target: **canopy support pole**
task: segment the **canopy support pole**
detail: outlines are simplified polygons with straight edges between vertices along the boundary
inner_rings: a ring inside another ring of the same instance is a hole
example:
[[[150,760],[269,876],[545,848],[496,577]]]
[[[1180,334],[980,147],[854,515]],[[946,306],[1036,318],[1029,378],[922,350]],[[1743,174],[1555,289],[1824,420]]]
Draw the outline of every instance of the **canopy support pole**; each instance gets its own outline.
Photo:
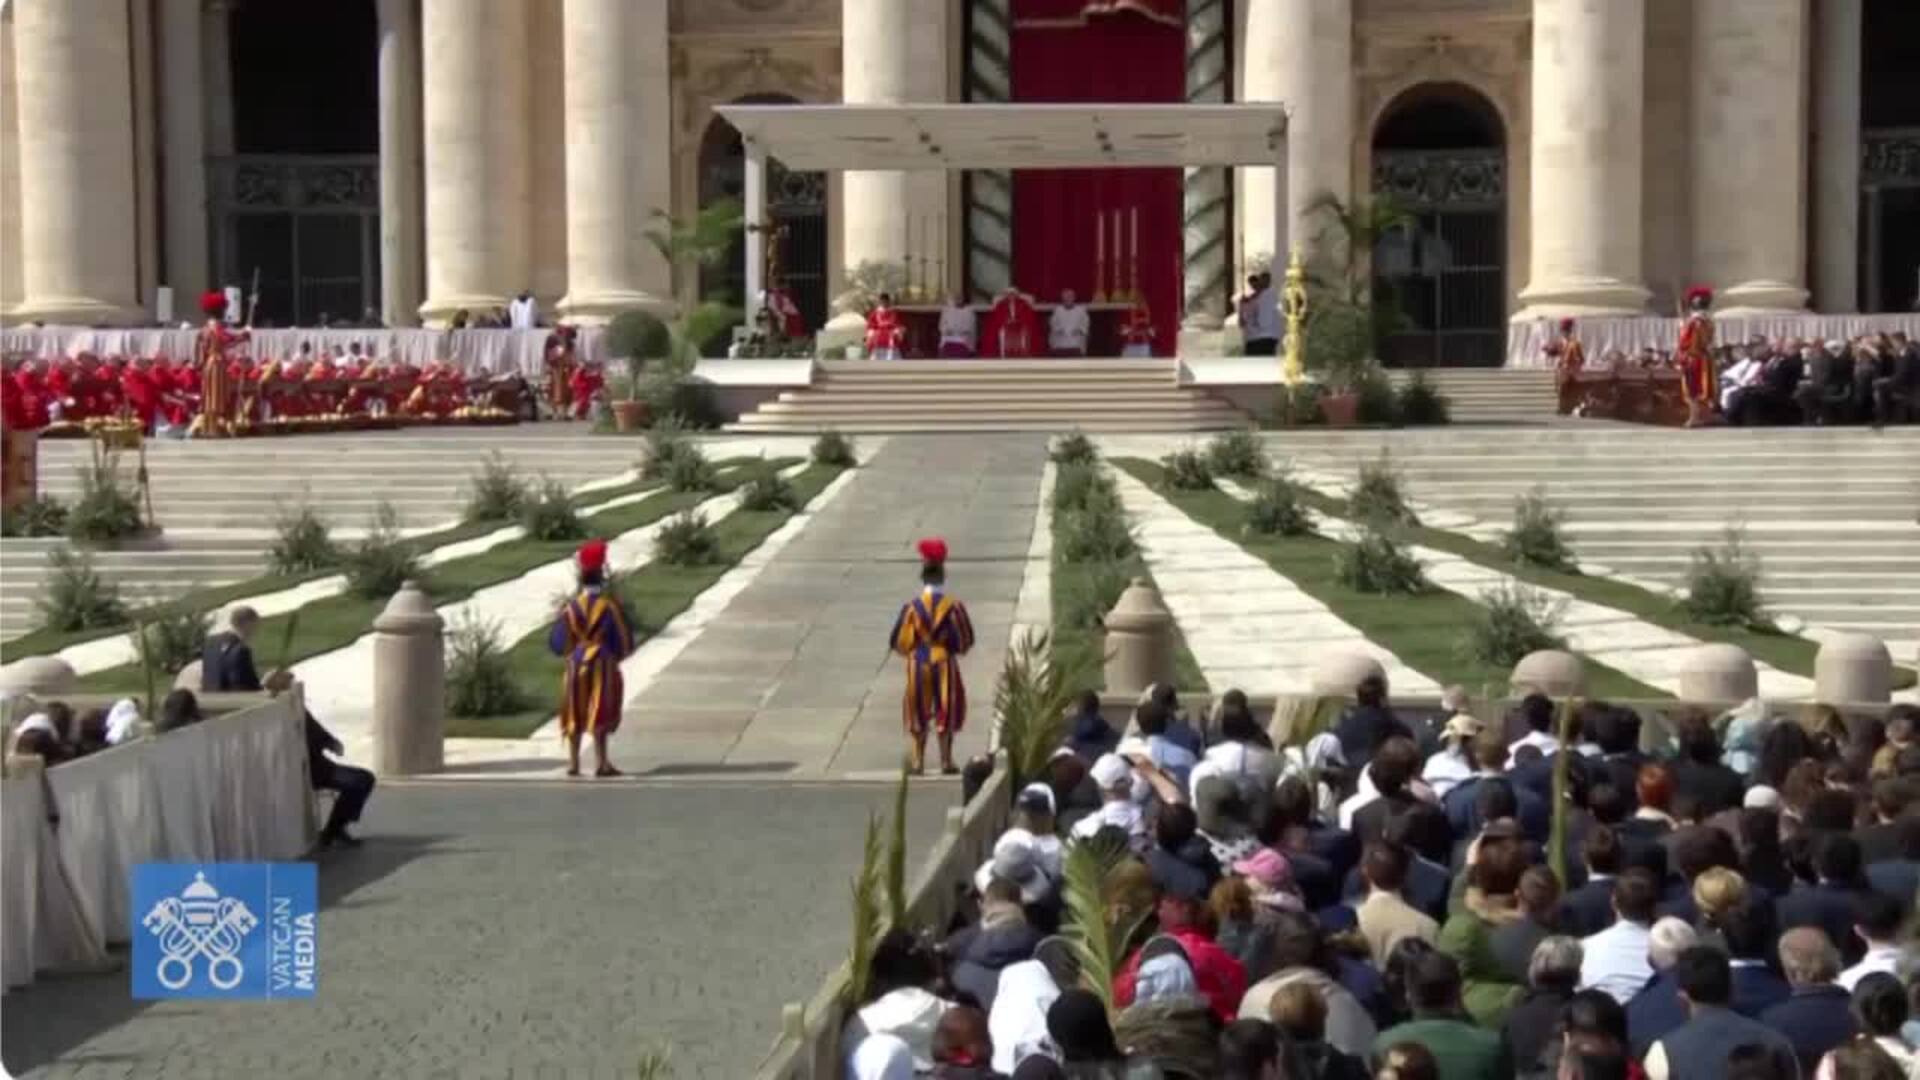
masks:
[[[765,238],[768,225],[766,214],[766,178],[767,158],[765,150],[754,139],[745,141],[744,175],[745,261],[745,307],[747,325],[750,331],[759,329],[766,285]]]
[[[1287,139],[1284,133],[1271,135],[1270,142],[1275,154],[1274,167],[1274,188],[1276,203],[1273,216],[1275,233],[1269,270],[1275,283],[1284,282],[1292,246],[1291,234],[1294,223],[1289,188]]]

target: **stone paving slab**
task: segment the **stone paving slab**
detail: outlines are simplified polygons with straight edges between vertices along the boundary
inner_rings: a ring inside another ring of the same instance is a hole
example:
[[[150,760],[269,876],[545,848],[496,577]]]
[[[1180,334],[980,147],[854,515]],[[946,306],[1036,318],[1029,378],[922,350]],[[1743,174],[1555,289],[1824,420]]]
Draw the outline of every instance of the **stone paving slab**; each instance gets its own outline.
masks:
[[[391,785],[377,792],[369,809],[363,849],[324,856],[320,864],[319,997],[308,1002],[131,1001],[127,972],[51,979],[8,993],[0,1017],[0,1056],[10,1074],[29,1078],[448,1077],[631,1077],[644,1049],[668,1044],[675,1078],[748,1076],[777,1033],[782,1003],[807,999],[846,952],[848,891],[870,811],[886,813],[889,787],[755,784],[660,785],[580,783]],[[952,783],[918,785],[909,800],[909,867],[919,867],[958,791]]]
[[[896,768],[904,747],[900,724],[901,668],[886,647],[899,605],[917,589],[917,538],[940,534],[951,546],[951,585],[973,614],[978,645],[962,666],[970,691],[970,723],[956,745],[961,755],[985,749],[992,694],[1025,573],[1045,447],[1043,436],[994,439],[923,437],[891,440],[857,472],[847,490],[823,509],[652,683],[638,690],[627,704],[624,758],[732,766],[790,762],[795,774],[832,775]]]

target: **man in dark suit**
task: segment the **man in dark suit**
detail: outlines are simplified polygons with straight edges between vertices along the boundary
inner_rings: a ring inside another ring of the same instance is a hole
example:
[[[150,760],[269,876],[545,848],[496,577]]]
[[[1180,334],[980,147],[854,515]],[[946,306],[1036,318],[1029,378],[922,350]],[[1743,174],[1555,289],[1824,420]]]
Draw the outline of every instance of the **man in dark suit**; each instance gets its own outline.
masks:
[[[1719,926],[1730,958],[1731,992],[1729,1007],[1742,1015],[1756,1018],[1768,1009],[1787,1000],[1792,993],[1788,983],[1768,967],[1767,956],[1774,942],[1772,905],[1763,899],[1750,896],[1719,918]]]
[[[1775,425],[1796,423],[1799,418],[1795,395],[1805,375],[1808,357],[1814,352],[1811,348],[1798,352],[1788,347],[1771,357],[1762,372],[1759,382],[1738,396],[1729,415],[1729,422],[1736,425],[1759,424]]]
[[[1819,880],[1815,885],[1799,885],[1777,901],[1778,925],[1784,929],[1807,926],[1820,928],[1840,948],[1844,962],[1851,965],[1864,953],[1864,946],[1853,932],[1856,900],[1862,893],[1871,891],[1864,885],[1859,844],[1849,833],[1830,833],[1816,840],[1814,864]]]
[[[1887,342],[1886,374],[1875,378],[1872,386],[1873,420],[1878,425],[1913,421],[1920,418],[1920,343],[1910,342],[1904,333],[1897,333]]]
[[[1696,946],[1682,953],[1675,966],[1681,994],[1687,1006],[1688,1020],[1656,1041],[1647,1053],[1644,1064],[1649,1080],[1725,1080],[1729,1058],[1733,1050],[1750,1044],[1760,1046],[1775,1060],[1776,1075],[1791,1077],[1798,1076],[1798,1061],[1793,1047],[1782,1034],[1728,1008],[1732,985],[1728,957],[1710,947]]]
[[[1583,845],[1583,857],[1588,873],[1587,881],[1566,894],[1561,900],[1558,920],[1561,932],[1581,938],[1603,931],[1612,921],[1612,896],[1614,879],[1622,869],[1622,851],[1616,833],[1609,827],[1597,825],[1589,829]]]
[[[1847,420],[1854,389],[1854,359],[1843,341],[1834,339],[1826,342],[1825,348],[1816,354],[1806,378],[1794,394],[1806,424],[1833,424]]]
[[[1786,1035],[1793,1046],[1804,1077],[1812,1077],[1822,1056],[1854,1036],[1855,1026],[1848,992],[1833,981],[1840,971],[1838,952],[1822,931],[1811,926],[1789,930],[1779,941],[1778,955],[1791,990],[1789,998],[1765,1010],[1759,1018],[1763,1024]]]
[[[304,718],[311,784],[316,789],[332,789],[338,794],[320,838],[321,847],[358,846],[360,840],[348,833],[348,826],[358,821],[376,783],[370,771],[330,760],[327,753],[340,754],[345,748],[309,711]],[[283,692],[292,682],[290,673],[276,670],[263,681],[257,671],[249,642],[261,618],[251,607],[238,606],[229,615],[229,630],[209,636],[203,648],[201,682],[203,692]]]
[[[1676,732],[1680,755],[1671,764],[1676,792],[1686,792],[1697,800],[1701,820],[1723,811],[1741,807],[1746,783],[1738,773],[1721,762],[1722,746],[1710,719],[1703,712],[1691,711],[1679,718]]]
[[[1365,767],[1382,744],[1390,737],[1397,735],[1413,738],[1410,729],[1394,715],[1387,703],[1387,684],[1384,678],[1370,674],[1355,687],[1356,704],[1341,714],[1333,730],[1340,743],[1342,754],[1348,766],[1357,769]]]

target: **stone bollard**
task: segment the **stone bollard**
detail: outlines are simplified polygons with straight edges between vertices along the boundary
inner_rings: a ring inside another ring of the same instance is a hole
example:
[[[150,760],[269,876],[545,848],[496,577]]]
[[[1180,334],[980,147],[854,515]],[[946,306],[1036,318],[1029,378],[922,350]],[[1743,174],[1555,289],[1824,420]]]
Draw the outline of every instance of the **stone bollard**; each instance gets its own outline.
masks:
[[[1174,682],[1173,619],[1152,582],[1145,577],[1135,577],[1105,618],[1105,679],[1107,692],[1117,694],[1135,694],[1156,683],[1170,685]]]
[[[23,658],[0,669],[0,690],[31,695],[42,702],[72,693],[76,685],[77,678],[72,666],[55,657],[38,656]]]
[[[408,775],[438,771],[444,766],[445,674],[444,649],[444,619],[435,612],[432,602],[413,580],[407,580],[374,622],[374,771],[382,775]]]
[[[1359,683],[1370,676],[1385,677],[1385,668],[1373,655],[1357,650],[1337,650],[1326,653],[1317,660],[1311,676],[1311,688],[1316,697],[1352,698]]]
[[[1584,665],[1578,656],[1560,650],[1538,650],[1523,657],[1515,666],[1510,677],[1510,685],[1516,694],[1533,691],[1557,698],[1586,696],[1587,686]]]
[[[1695,648],[1683,659],[1679,673],[1679,695],[1682,701],[1705,703],[1742,702],[1758,697],[1757,669],[1750,655],[1742,647],[1724,643],[1710,643]]]
[[[1892,659],[1889,649],[1881,640],[1870,634],[1851,632],[1838,634],[1822,644],[1817,653],[1815,664],[1815,701],[1829,703],[1888,703],[1892,698]]]

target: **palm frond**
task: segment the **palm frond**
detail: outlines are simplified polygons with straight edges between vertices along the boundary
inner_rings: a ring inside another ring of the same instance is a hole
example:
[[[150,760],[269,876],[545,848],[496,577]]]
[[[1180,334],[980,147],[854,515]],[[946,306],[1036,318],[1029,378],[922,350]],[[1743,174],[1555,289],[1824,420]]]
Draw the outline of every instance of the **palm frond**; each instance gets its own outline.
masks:
[[[1066,656],[1053,653],[1050,633],[1038,632],[1026,635],[1008,651],[995,691],[994,710],[1000,721],[1000,745],[1007,750],[1014,791],[1043,773],[1054,750],[1060,746],[1067,732],[1067,712],[1073,700],[1090,679],[1092,658],[1084,655]]]
[[[674,320],[670,328],[674,342],[674,363],[685,370],[676,370],[676,374],[683,375],[690,372],[703,344],[717,338],[739,322],[743,316],[742,311],[734,305],[713,301],[703,301],[687,309]]]
[[[1125,856],[1125,845],[1085,841],[1070,846],[1065,857],[1063,891],[1066,911],[1061,930],[1078,965],[1081,985],[1101,999],[1111,1017],[1115,1011],[1112,993],[1113,979],[1122,964],[1125,945],[1137,926],[1117,927],[1110,918],[1108,881]]]
[[[1571,755],[1575,752],[1573,742],[1573,725],[1577,704],[1574,698],[1563,699],[1556,727],[1560,750],[1554,755],[1551,794],[1552,801],[1548,853],[1549,865],[1564,889],[1569,887],[1567,856],[1568,772]]]
[[[909,783],[909,772],[906,764],[903,760],[894,795],[885,860],[885,881],[890,926],[901,927],[906,925],[906,886],[905,875],[906,853],[906,819]]]
[[[864,1004],[867,991],[872,958],[883,925],[880,908],[882,840],[878,816],[870,814],[863,849],[863,857],[859,872],[852,882],[852,940],[850,954],[850,992],[855,1005]]]

